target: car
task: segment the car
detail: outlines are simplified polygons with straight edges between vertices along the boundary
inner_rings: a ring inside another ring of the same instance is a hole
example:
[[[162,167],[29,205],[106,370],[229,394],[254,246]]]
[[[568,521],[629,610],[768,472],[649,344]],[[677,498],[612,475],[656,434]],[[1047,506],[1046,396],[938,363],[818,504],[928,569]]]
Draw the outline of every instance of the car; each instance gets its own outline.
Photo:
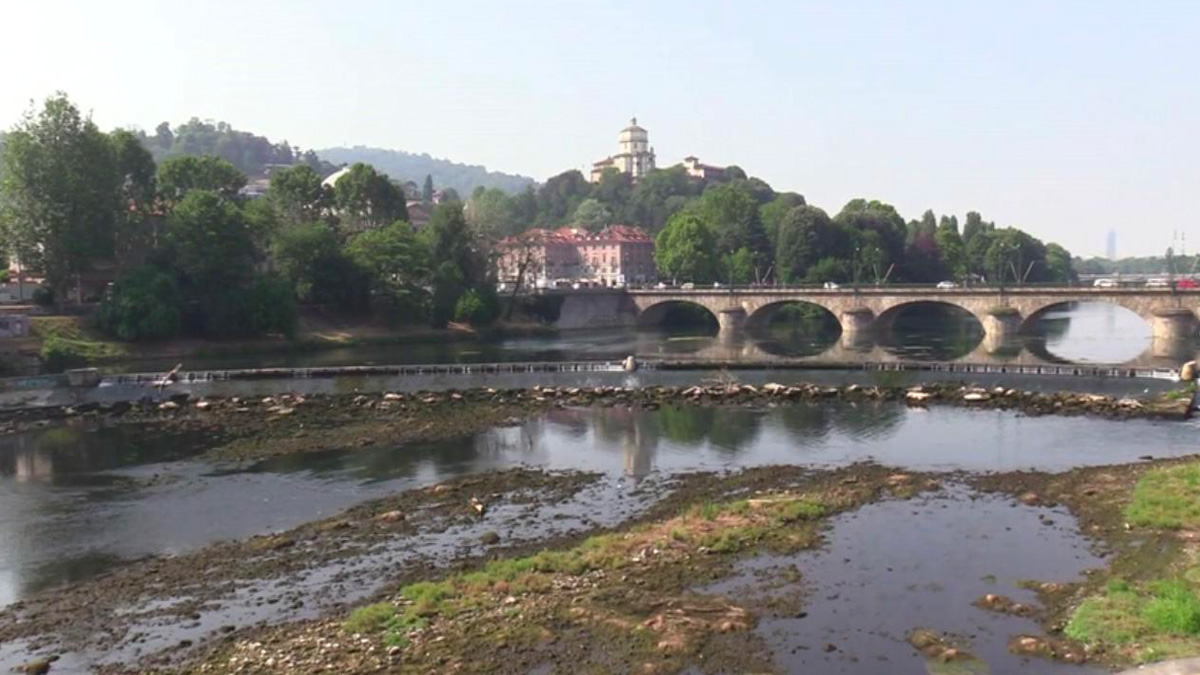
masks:
[[[958,285],[955,281],[945,280],[936,284],[936,289],[953,289],[958,287]]]
[[[1159,278],[1154,278],[1147,280],[1146,284],[1145,284],[1147,288],[1166,288],[1170,286],[1170,284],[1167,279]]]
[[[722,284],[721,286],[720,282],[714,282],[712,286],[714,288],[721,288]]]
[[[823,284],[823,288],[827,290],[836,290],[841,287],[836,283],[831,281],[828,281]]]
[[[696,285],[692,282],[688,282],[681,285],[680,288],[684,290],[694,290],[695,286]]]
[[[1115,288],[1119,285],[1116,280],[1109,278],[1098,278],[1093,282],[1093,286],[1097,288]]]
[[[1176,280],[1175,285],[1175,289],[1197,289],[1199,286],[1196,280],[1189,278],[1184,278]]]
[[[664,282],[658,282],[655,287],[655,288],[660,290],[668,288],[668,285]]]

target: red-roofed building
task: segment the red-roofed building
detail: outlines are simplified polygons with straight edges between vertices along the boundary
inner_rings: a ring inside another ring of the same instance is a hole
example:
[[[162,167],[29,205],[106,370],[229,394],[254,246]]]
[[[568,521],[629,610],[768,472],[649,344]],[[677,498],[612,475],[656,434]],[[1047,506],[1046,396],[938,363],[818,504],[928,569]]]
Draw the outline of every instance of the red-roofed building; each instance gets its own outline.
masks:
[[[624,225],[614,225],[594,234],[578,228],[564,227],[555,230],[535,229],[500,242],[497,276],[500,283],[515,284],[519,279],[524,287],[550,288],[573,285],[615,287],[652,281],[657,277],[653,260],[654,240],[640,228]]]

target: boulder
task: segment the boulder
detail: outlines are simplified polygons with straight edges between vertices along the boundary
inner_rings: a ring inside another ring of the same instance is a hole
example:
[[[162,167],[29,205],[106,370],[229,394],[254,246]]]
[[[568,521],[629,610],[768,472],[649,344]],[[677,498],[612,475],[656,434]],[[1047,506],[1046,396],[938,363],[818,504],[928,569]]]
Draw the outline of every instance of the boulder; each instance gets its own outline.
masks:
[[[1196,361],[1189,361],[1183,364],[1180,370],[1180,381],[1192,381],[1196,379]]]
[[[991,396],[988,393],[973,391],[963,395],[963,400],[969,402],[981,402],[989,400]]]

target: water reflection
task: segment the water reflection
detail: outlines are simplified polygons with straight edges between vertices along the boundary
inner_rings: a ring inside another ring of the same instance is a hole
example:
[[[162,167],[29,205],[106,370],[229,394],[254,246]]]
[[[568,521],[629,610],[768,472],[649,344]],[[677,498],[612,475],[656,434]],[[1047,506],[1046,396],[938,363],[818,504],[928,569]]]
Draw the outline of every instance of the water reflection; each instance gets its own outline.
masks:
[[[5,437],[0,448],[0,576],[0,606],[51,584],[86,578],[119,561],[149,554],[180,552],[217,541],[286,528],[332,514],[364,500],[473,473],[521,466],[598,471],[633,484],[655,474],[781,464],[832,467],[870,459],[896,466],[924,470],[1008,470],[1024,468],[1059,470],[1074,466],[1134,461],[1150,448],[1160,457],[1194,453],[1192,425],[1142,421],[1110,422],[1079,418],[1027,418],[1007,413],[945,409],[923,412],[895,404],[810,403],[766,408],[671,406],[655,411],[619,407],[555,410],[521,424],[443,442],[338,450],[273,458],[249,467],[213,467],[197,461],[183,461],[203,448],[188,438],[150,437],[125,427],[100,431],[52,429]]]

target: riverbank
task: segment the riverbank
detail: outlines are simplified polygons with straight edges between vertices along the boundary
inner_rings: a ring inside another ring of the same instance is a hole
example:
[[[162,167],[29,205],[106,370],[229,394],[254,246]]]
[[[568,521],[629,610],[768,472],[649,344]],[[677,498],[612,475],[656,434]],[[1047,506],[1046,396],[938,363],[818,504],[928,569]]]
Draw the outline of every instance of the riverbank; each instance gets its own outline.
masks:
[[[130,372],[144,370],[139,364],[151,364],[159,370],[166,360],[186,363],[190,360],[218,360],[229,357],[309,354],[328,350],[494,340],[516,337],[546,337],[558,334],[553,327],[530,323],[502,323],[481,329],[455,324],[443,329],[420,326],[393,327],[375,322],[351,323],[333,321],[321,314],[309,314],[301,317],[296,334],[290,338],[278,336],[239,340],[208,340],[197,338],[182,338],[164,342],[128,343],[115,340],[92,328],[89,316],[31,316],[31,336],[7,341],[2,351],[10,353],[15,373],[37,374],[44,347],[49,340],[58,343],[72,355],[74,366],[90,365],[108,369],[115,365]]]

